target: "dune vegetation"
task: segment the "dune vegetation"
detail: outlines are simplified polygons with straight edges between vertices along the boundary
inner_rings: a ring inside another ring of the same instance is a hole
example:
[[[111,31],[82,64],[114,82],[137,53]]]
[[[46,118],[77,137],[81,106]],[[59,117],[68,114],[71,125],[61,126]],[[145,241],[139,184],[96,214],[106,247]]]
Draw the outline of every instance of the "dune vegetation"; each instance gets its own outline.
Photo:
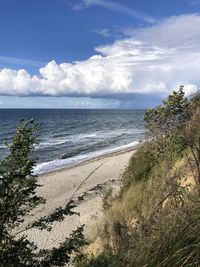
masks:
[[[75,257],[75,267],[82,267],[149,267],[164,266],[168,267],[183,266],[200,266],[200,239],[199,235],[200,229],[200,110],[200,93],[187,98],[185,97],[183,85],[179,90],[174,92],[158,106],[145,112],[144,118],[147,130],[148,141],[141,145],[131,159],[122,179],[122,184],[120,192],[117,196],[108,195],[104,201],[104,222],[98,237],[101,241],[101,251],[95,254],[84,252]]]
[[[136,153],[132,157],[127,168],[122,177],[120,192],[116,195],[109,191],[105,196],[103,205],[104,211],[104,218],[94,242],[88,245],[83,235],[83,227],[77,228],[59,247],[48,250],[39,250],[35,244],[29,241],[24,233],[16,231],[35,207],[45,203],[45,199],[37,196],[35,190],[38,186],[36,177],[32,173],[35,162],[32,153],[38,137],[37,132],[38,126],[32,121],[26,122],[22,121],[17,128],[12,144],[8,144],[9,154],[0,163],[0,258],[0,266],[4,267],[11,266],[64,266],[71,261],[71,256],[73,255],[73,266],[78,267],[157,267],[200,266],[200,239],[199,235],[200,227],[200,93],[187,97],[185,96],[183,85],[175,91],[157,107],[146,111],[144,119],[147,130],[147,141],[139,146]],[[64,207],[57,208],[53,213],[41,218],[27,227],[51,231],[53,222],[61,221],[67,216],[74,214],[73,209],[76,205],[71,201]]]

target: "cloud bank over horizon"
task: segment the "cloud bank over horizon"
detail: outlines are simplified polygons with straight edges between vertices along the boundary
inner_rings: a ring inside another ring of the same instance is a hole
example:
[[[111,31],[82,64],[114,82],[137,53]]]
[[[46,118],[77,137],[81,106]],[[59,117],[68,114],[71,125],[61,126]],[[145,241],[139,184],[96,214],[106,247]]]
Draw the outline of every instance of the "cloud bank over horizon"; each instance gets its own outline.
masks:
[[[188,14],[167,18],[152,26],[138,29],[129,30],[126,38],[118,40],[111,44],[96,47],[94,55],[85,60],[81,61],[62,63],[58,64],[53,60],[40,69],[38,75],[31,75],[24,69],[17,70],[5,68],[0,69],[0,95],[21,96],[81,96],[115,98],[125,95],[136,94],[166,96],[171,90],[179,88],[180,84],[185,85],[186,94],[194,93],[200,85],[200,31],[200,14]]]

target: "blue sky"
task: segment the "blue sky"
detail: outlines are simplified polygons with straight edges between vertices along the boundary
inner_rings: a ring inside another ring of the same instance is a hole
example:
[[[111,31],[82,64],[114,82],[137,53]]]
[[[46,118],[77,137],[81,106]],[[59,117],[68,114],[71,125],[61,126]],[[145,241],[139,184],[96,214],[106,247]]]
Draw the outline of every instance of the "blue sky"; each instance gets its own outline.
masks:
[[[8,107],[15,108],[24,107],[43,108],[144,108],[152,106],[178,86],[184,83],[187,94],[198,90],[200,80],[199,69],[200,50],[199,46],[200,36],[200,0],[171,0],[167,1],[153,0],[111,0],[0,0],[0,107],[4,108]],[[186,59],[188,64],[184,67]]]

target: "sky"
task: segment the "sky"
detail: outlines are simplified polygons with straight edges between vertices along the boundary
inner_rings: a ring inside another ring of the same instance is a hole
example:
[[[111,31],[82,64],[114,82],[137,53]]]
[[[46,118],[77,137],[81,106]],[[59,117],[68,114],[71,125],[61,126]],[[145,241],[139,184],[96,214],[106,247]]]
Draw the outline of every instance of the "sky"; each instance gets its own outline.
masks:
[[[183,84],[187,95],[194,93],[200,88],[200,0],[170,0],[166,1],[154,0],[17,0],[0,0],[0,108],[147,108],[159,103],[161,99]]]

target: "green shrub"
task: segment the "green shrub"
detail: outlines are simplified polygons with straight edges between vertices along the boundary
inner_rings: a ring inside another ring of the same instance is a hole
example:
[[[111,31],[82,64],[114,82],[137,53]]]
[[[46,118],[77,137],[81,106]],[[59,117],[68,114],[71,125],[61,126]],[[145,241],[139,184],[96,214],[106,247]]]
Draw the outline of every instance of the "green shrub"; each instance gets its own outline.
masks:
[[[155,155],[151,142],[147,142],[142,146],[140,147],[132,157],[126,170],[124,174],[123,173],[122,182],[121,195],[123,195],[131,185],[142,180],[147,181],[150,176],[153,169],[157,163],[158,162],[155,157]]]
[[[76,267],[110,267],[114,266],[112,262],[114,261],[114,257],[113,253],[109,250],[105,250],[104,252],[99,255],[95,258],[96,257],[93,257],[89,259],[86,257],[81,261],[76,263],[75,266]]]
[[[74,251],[78,251],[80,247],[86,244],[83,234],[83,226],[80,227],[73,231],[70,237],[61,242],[58,247],[50,249],[38,249],[35,243],[29,241],[26,235],[26,230],[37,227],[41,230],[46,229],[50,231],[54,222],[63,221],[65,217],[76,213],[71,210],[75,207],[73,201],[68,201],[64,207],[59,207],[47,216],[42,217],[20,230],[17,229],[24,222],[27,215],[31,215],[32,210],[40,204],[45,204],[45,199],[36,195],[36,189],[40,186],[37,182],[37,178],[33,174],[33,169],[36,163],[33,157],[34,146],[37,142],[38,134],[38,125],[32,120],[26,122],[22,120],[17,128],[11,144],[7,145],[9,150],[8,154],[4,159],[0,161],[0,267],[39,267],[64,266],[70,261],[71,255]]]
[[[172,94],[159,106],[154,109],[147,111],[145,119],[150,132],[151,140],[142,145],[133,156],[123,176],[121,192],[106,209],[105,214],[105,231],[104,235],[107,236],[107,246],[112,252],[109,257],[106,257],[107,250],[97,258],[87,259],[84,264],[77,267],[101,266],[130,267],[193,267],[200,266],[200,239],[199,235],[200,229],[200,192],[199,188],[200,182],[200,129],[199,125],[200,117],[200,94],[196,94],[193,98],[189,99],[185,98],[182,86],[179,91]],[[191,174],[196,183],[196,187],[187,186],[188,178]],[[187,180],[183,184],[183,179]]]

